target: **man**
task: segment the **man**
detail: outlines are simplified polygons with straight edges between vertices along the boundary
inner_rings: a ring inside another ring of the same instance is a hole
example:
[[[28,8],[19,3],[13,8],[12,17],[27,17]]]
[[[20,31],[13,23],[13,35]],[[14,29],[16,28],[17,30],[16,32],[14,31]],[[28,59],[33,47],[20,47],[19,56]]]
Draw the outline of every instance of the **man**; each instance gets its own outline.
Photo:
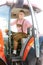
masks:
[[[12,25],[16,24],[17,26],[18,32],[22,32],[27,34],[27,28],[31,27],[31,25],[28,21],[24,19],[25,13],[23,10],[20,10],[18,15],[18,19],[16,21],[11,24]],[[18,40],[17,42],[14,38],[14,47],[13,54],[16,54],[17,47],[18,45]],[[19,27],[19,25],[20,25],[20,26]]]
[[[18,18],[16,19],[17,20],[12,23],[11,22],[11,26],[15,25],[16,23],[17,27],[18,32],[21,32],[27,34],[27,28],[31,27],[31,25],[28,21],[24,19],[25,13],[23,10],[20,10],[18,14]],[[16,54],[18,43],[18,39],[17,41],[14,37],[14,47],[13,54]],[[18,35],[17,39],[19,37]]]

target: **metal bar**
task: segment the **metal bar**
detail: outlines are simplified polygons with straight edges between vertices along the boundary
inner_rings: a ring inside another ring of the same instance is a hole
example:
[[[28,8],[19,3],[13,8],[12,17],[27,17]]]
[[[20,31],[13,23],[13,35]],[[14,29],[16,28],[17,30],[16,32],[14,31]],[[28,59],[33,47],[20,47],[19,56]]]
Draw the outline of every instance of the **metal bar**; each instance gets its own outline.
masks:
[[[9,41],[8,39],[9,43],[7,44],[10,46],[10,50],[9,48],[10,52],[10,61],[11,59],[11,33],[10,24],[11,12],[11,8],[12,7],[8,6],[9,7],[9,11],[8,22],[8,30],[9,30],[8,34],[9,38],[8,37]]]
[[[33,34],[35,38],[35,42],[36,52],[36,57],[39,58],[40,57],[40,53],[39,42],[38,30],[37,28],[36,38],[35,35],[34,24],[35,21],[37,24],[36,19],[32,6],[30,2],[30,0],[27,0],[28,2],[31,13],[32,20],[33,28]]]

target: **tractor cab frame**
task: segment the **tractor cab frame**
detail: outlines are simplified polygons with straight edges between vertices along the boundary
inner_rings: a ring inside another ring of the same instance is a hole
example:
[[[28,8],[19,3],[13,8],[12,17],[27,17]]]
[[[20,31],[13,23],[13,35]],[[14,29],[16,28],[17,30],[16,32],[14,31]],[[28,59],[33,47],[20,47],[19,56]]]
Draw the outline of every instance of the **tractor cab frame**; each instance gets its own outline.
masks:
[[[17,3],[21,3],[21,1],[23,2],[22,0],[18,0],[18,2],[16,3],[16,6],[15,3],[12,4],[12,3],[9,3],[7,2],[6,4],[7,4],[8,7],[9,7],[9,20],[8,20],[8,30],[10,31],[8,32],[8,47],[9,47],[9,52],[7,51],[7,54],[5,56],[7,59],[8,64],[5,64],[5,65],[9,65],[10,64],[10,65],[14,65],[15,64],[15,65],[18,64],[18,62],[23,65],[29,64],[28,65],[32,65],[32,62],[33,62],[33,65],[40,65],[41,62],[40,62],[39,58],[40,58],[40,46],[39,46],[39,36],[38,35],[39,33],[38,33],[38,27],[36,28],[36,30],[35,30],[35,27],[34,27],[34,22],[36,22],[36,17],[35,16],[34,10],[36,11],[37,10],[37,12],[40,12],[40,9],[37,8],[36,10],[34,7],[32,7],[31,2],[27,0],[28,1],[28,8],[27,5],[24,5],[24,7],[23,7],[23,3],[21,4],[21,7],[20,4]],[[17,17],[17,12],[16,12],[18,8],[18,11],[22,9],[26,12],[26,17],[28,14],[31,14],[31,18],[32,18],[32,28],[30,28],[28,29],[28,33],[31,32],[29,35],[25,43],[25,45],[24,46],[23,45],[21,51],[20,51],[20,55],[16,57],[15,57],[12,55],[12,52],[11,52],[12,49],[11,49],[12,46],[11,46],[12,42],[11,42],[11,29],[10,29],[10,18],[12,17],[13,18],[15,17],[16,18]],[[34,58],[31,56],[31,54],[32,53],[31,50],[33,51],[33,55],[34,55],[35,61],[32,61],[30,62],[30,60],[32,60]],[[34,48],[32,48],[32,45],[34,44]],[[36,31],[36,34],[35,34],[35,31]],[[29,58],[31,56],[31,58]],[[27,9],[24,9],[27,8]],[[15,14],[14,11],[15,11]],[[24,8],[24,7],[26,7]],[[34,9],[34,10],[33,10]],[[16,10],[16,11],[15,11]]]

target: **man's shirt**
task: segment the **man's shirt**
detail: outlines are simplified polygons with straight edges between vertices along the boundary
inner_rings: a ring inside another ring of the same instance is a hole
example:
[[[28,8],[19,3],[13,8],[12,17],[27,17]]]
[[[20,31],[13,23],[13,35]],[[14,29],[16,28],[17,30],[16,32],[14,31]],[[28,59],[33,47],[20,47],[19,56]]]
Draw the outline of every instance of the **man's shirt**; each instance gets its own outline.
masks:
[[[25,20],[17,20],[12,23],[11,22],[11,26],[16,25],[14,24],[18,25],[16,24],[22,25],[22,28],[17,26],[18,32],[22,32],[22,29],[24,33],[27,33],[27,28],[31,27],[31,24],[28,22],[30,21],[28,21],[24,19]]]

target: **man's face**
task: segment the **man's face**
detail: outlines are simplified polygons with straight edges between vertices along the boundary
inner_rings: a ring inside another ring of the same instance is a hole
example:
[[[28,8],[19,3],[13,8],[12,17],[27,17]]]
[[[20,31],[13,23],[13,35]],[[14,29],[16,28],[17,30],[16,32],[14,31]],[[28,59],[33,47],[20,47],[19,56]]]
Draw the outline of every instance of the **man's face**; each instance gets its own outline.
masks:
[[[23,12],[19,12],[19,19],[23,19],[25,14]]]

